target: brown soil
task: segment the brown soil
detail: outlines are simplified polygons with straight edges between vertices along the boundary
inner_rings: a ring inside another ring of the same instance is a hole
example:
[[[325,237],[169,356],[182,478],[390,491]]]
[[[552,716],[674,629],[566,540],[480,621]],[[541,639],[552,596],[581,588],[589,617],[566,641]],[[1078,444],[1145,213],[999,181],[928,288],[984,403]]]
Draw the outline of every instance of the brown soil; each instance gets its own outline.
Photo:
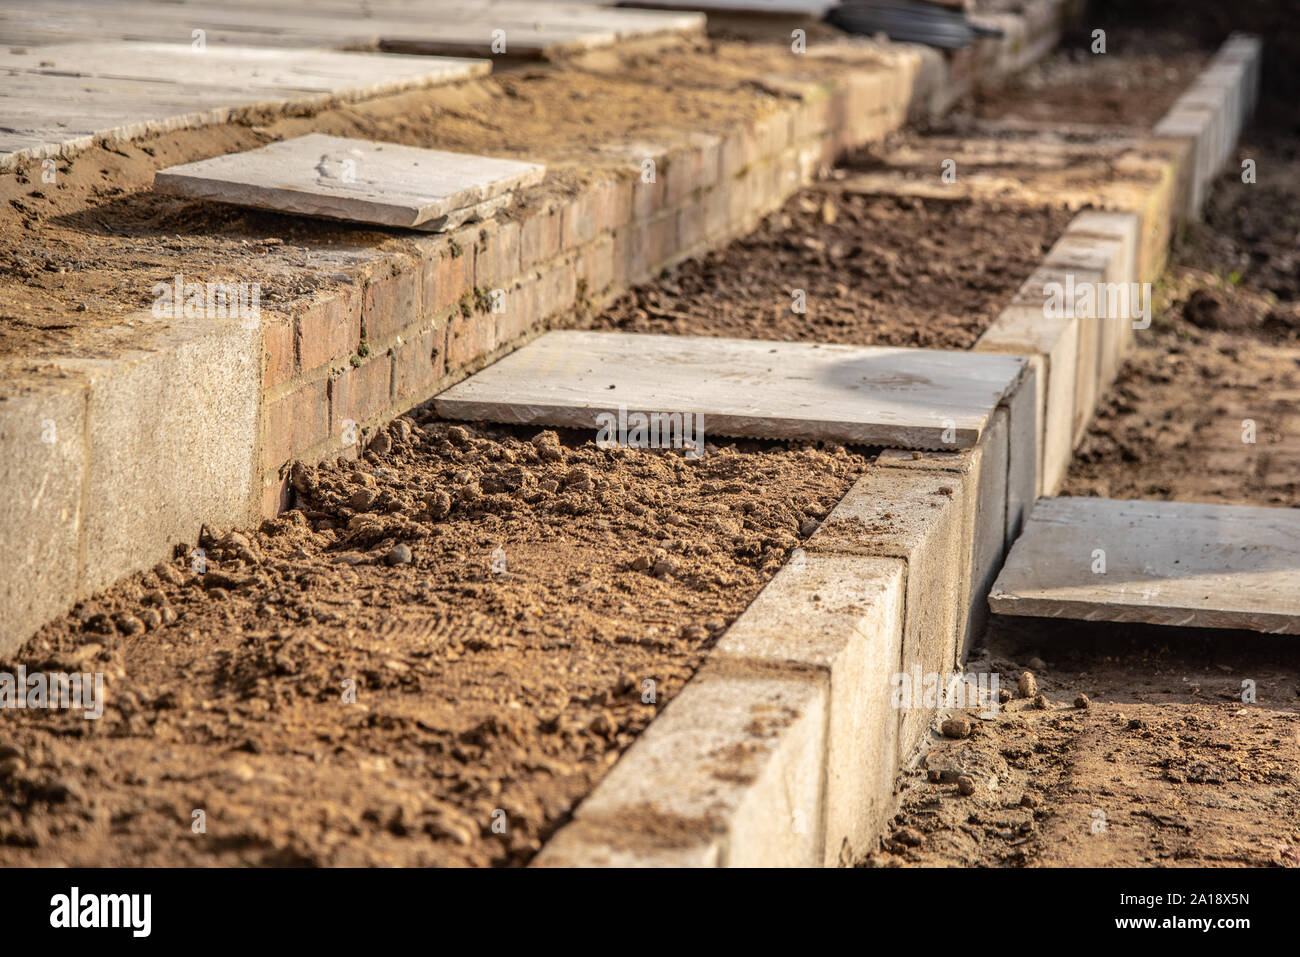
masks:
[[[1137,348],[1104,401],[1071,467],[1062,494],[1094,494],[1117,498],[1148,498],[1300,507],[1300,260],[1296,252],[1300,221],[1300,139],[1263,135],[1239,149],[1239,157],[1257,160],[1258,183],[1243,183],[1239,172],[1228,171],[1218,181],[1207,206],[1206,222],[1189,228],[1156,295],[1157,312],[1150,330],[1137,333]],[[1254,423],[1254,442],[1242,441],[1250,435],[1248,421]]]
[[[995,318],[1066,226],[1069,216],[1064,210],[1031,208],[1017,205],[852,195],[814,189],[796,194],[779,212],[766,218],[755,232],[721,249],[677,265],[654,283],[628,292],[595,320],[595,328],[775,340],[967,349]],[[796,289],[805,291],[804,314],[794,312]]]
[[[183,273],[188,281],[230,280],[260,283],[264,307],[285,310],[317,288],[345,280],[340,271],[373,251],[400,247],[403,231],[369,229],[172,198],[151,192],[155,169],[259,146],[312,131],[442,149],[539,159],[549,164],[546,185],[528,195],[536,202],[550,193],[569,193],[596,168],[625,166],[628,143],[676,144],[688,129],[724,129],[773,109],[781,95],[753,82],[757,75],[823,80],[849,62],[870,69],[873,55],[867,48],[827,57],[797,57],[785,50],[730,44],[703,44],[648,53],[605,51],[551,65],[536,66],[474,82],[385,97],[345,107],[289,117],[251,114],[240,123],[171,133],[88,150],[58,162],[57,184],[42,183],[40,166],[0,173],[0,356],[95,355],[130,345],[130,335],[119,336],[130,312],[151,306],[153,285]]]
[[[1091,34],[1068,39],[1060,48],[1008,81],[982,90],[976,104],[976,115],[982,119],[1031,123],[1151,127],[1186,89],[1207,58],[1205,51],[1178,34],[1109,29],[1105,54],[1091,53]]]
[[[1043,867],[1300,866],[1300,672],[1287,640],[1236,633],[995,618],[982,655],[967,664],[968,673],[998,673],[1001,687],[1015,692],[1021,672],[1032,671],[1046,708],[1020,697],[1010,701],[990,721],[962,711],[974,727],[971,737],[951,740],[934,734],[921,764],[900,777],[900,808],[881,849],[862,862],[867,866],[946,866]],[[975,788],[969,796],[960,793],[957,774],[966,774]],[[1087,708],[1074,704],[1080,694],[1090,699]],[[1256,700],[1242,700],[1251,686]]]
[[[394,422],[360,460],[294,470],[300,508],[244,534],[205,531],[206,574],[196,574],[190,554],[123,582],[46,627],[2,671],[104,671],[107,709],[99,722],[65,711],[7,711],[0,741],[0,865],[478,865],[524,863],[696,668],[716,638],[869,463],[842,448],[790,448],[770,442],[713,448],[694,462],[678,451],[597,449],[588,435],[453,427],[420,415]],[[206,811],[206,834],[191,832],[194,810]],[[343,698],[348,682],[355,682],[355,704]]]

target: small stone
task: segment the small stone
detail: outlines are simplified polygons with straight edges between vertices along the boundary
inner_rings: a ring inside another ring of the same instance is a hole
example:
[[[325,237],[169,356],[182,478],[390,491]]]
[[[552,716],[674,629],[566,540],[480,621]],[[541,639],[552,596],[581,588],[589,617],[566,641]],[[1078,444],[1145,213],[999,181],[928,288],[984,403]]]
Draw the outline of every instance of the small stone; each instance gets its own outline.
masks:
[[[969,737],[971,733],[971,725],[969,721],[963,718],[951,718],[943,721],[941,725],[941,732],[946,737],[956,739]]]
[[[957,786],[959,793],[965,796],[969,796],[975,792],[975,781],[968,775],[963,774],[957,777]]]
[[[1025,793],[1021,798],[1019,802],[1020,806],[1032,809],[1038,807],[1040,803],[1039,799],[1035,796],[1029,793]]]
[[[447,440],[456,445],[463,445],[467,444],[469,437],[467,432],[464,428],[457,426],[453,426],[447,430]]]
[[[161,612],[156,608],[150,608],[143,609],[139,617],[142,621],[148,630],[153,630],[159,627],[163,624],[163,618]]]
[[[1028,663],[1029,668],[1034,671],[1041,671],[1046,670],[1046,664],[1040,657],[1032,657]]]
[[[649,570],[652,564],[651,557],[644,555],[636,557],[632,563],[633,570],[640,571],[645,571]]]
[[[1050,707],[1050,703],[1044,694],[1039,693],[1033,698],[1033,707],[1040,710],[1045,710]]]
[[[1038,693],[1038,688],[1035,676],[1029,671],[1025,671],[1020,676],[1018,682],[1018,695],[1022,698],[1034,698]]]
[[[1086,709],[1090,707],[1090,699],[1084,694],[1079,694],[1074,700],[1074,707],[1082,709]]]
[[[658,560],[654,563],[653,570],[654,574],[659,577],[667,577],[675,573],[677,569],[677,565],[675,561],[670,558],[663,558]]]
[[[1004,704],[1008,703],[1012,700],[1013,696],[1012,692],[1009,689],[1001,688],[998,693],[998,699],[1000,704]]]
[[[370,441],[368,445],[369,450],[377,455],[385,455],[390,451],[392,444],[391,439],[385,431],[379,431]]]
[[[893,840],[898,843],[906,846],[913,847],[919,846],[923,841],[923,835],[913,828],[905,827],[896,831],[893,835]]]
[[[361,488],[352,493],[348,500],[349,507],[356,511],[365,511],[369,509],[376,499],[377,495],[373,490],[366,488]]]
[[[398,543],[391,548],[385,556],[384,560],[387,565],[392,566],[411,563],[412,555],[410,547],[403,543]]]
[[[140,619],[133,615],[125,612],[122,612],[115,615],[113,620],[119,630],[126,635],[131,636],[143,633],[146,629],[145,625]]]
[[[800,528],[800,535],[805,538],[809,537],[817,531],[819,524],[817,520],[810,518],[802,522]]]

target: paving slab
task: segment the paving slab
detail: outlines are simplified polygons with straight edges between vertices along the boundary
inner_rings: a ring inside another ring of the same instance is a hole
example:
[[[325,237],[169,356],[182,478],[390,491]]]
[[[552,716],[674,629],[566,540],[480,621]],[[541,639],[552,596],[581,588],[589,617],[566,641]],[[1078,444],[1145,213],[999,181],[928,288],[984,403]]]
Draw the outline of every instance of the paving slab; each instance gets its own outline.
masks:
[[[860,347],[714,338],[553,330],[436,397],[437,412],[447,418],[587,429],[601,429],[603,415],[669,413],[703,415],[703,432],[743,437],[822,440],[870,445],[957,450],[975,445],[999,403],[1019,386],[1026,371],[1026,359],[1013,356],[884,347]]]
[[[318,134],[309,134],[247,151],[172,167],[156,173],[155,188],[190,197],[272,210],[399,227],[424,228],[432,224],[442,225],[450,214],[496,200],[510,191],[538,183],[546,173],[544,165]]]
[[[1003,614],[1245,630],[1300,635],[1300,509],[1061,497],[1040,499],[988,598],[992,612]]]
[[[199,51],[187,44],[95,40],[14,51],[0,48],[0,110],[8,134],[0,142],[0,169],[28,159],[88,146],[97,139],[119,139],[226,121],[235,110],[293,105],[322,106],[461,80],[491,72],[488,60],[449,58],[414,58],[387,54],[317,50],[285,50],[235,46],[211,46]]]

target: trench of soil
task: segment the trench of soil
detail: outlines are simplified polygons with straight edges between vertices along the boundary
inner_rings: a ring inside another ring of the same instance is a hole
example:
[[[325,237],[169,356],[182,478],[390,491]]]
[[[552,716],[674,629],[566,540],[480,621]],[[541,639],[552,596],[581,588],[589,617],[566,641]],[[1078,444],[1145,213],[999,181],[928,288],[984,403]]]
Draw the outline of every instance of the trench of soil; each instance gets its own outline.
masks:
[[[1300,667],[1288,638],[1227,631],[994,617],[966,667],[968,673],[996,674],[1013,696],[993,721],[954,711],[969,724],[968,738],[935,735],[897,782],[898,811],[880,848],[858,866],[1300,866]],[[1203,222],[1189,224],[1175,244],[1170,265],[1156,287],[1154,323],[1138,339],[1078,449],[1060,494],[1300,508],[1300,315],[1295,252],[1300,216],[1300,144],[1292,128],[1261,125],[1249,131],[1210,194]],[[1019,679],[1028,670],[1045,707],[1019,695]],[[1261,172],[1255,183],[1243,183],[1239,162],[1250,157]]]
[[[418,408],[386,428],[360,457],[295,468],[296,509],[253,530],[211,529],[167,563],[123,582],[44,628],[13,661],[46,670],[104,670],[109,681],[104,720],[50,711],[17,713],[0,744],[0,862],[8,864],[524,864],[699,665],[713,643],[873,459],[874,450],[710,438],[705,456],[693,460],[679,450],[598,449],[587,434],[455,425]],[[597,329],[969,349],[1070,220],[1065,206],[869,195],[817,186],[798,194],[750,235],[629,292],[592,321]],[[922,838],[890,836],[868,863],[1029,863],[1048,830],[1040,823],[1047,775],[1104,789],[1104,773],[1063,759],[1080,747],[1040,748],[1028,739],[1065,740],[1104,715],[1127,708],[1114,733],[1173,736],[1172,726],[1126,712],[1156,706],[1131,677],[1161,651],[1111,657],[1113,682],[1095,659],[1055,660],[1070,639],[1054,624],[1017,643],[990,630],[980,666],[1012,673],[1037,655],[1045,689],[1057,697],[1079,684],[1104,701],[1091,711],[1009,709],[1002,724],[951,746],[944,761],[981,745],[1029,777],[1040,807],[1002,806],[1017,780],[1009,772],[985,824],[955,822],[970,810],[948,786],[907,781],[896,825]],[[90,286],[34,282],[30,312],[54,315],[82,294],[123,282],[119,265],[159,223],[204,211],[146,210],[128,196],[103,221],[125,215],[124,244],[86,272]],[[1197,429],[1162,431],[1168,415],[1143,422],[1109,403],[1072,468],[1069,482],[1125,481],[1104,468],[1134,442],[1174,443]],[[163,255],[196,252],[186,268],[224,267],[232,249],[270,264],[298,252],[274,241],[302,224],[229,211],[231,232],[206,252],[189,235]],[[1297,779],[1292,759],[1244,774],[1201,768],[1184,744],[1186,762],[1165,755],[1184,786],[1272,788],[1261,804],[1296,822],[1276,801]],[[37,259],[25,245],[7,258],[3,280],[15,285],[58,266],[69,236],[95,218],[36,223]],[[1276,715],[1251,717],[1252,744],[1295,733],[1294,700]],[[1188,719],[1208,754],[1227,760],[1217,732],[1241,706],[1225,704],[1215,727],[1197,710]],[[1157,342],[1148,361],[1169,375],[1169,412],[1197,366],[1170,369]],[[30,317],[21,331],[36,348],[64,348],[62,332]],[[1143,345],[1107,403],[1122,402],[1124,382],[1150,389]],[[1269,677],[1297,692],[1296,672],[1274,661]],[[1214,332],[1203,339],[1207,357],[1223,334],[1256,340],[1257,332]],[[1196,694],[1219,693],[1236,673],[1215,683],[1200,681]],[[206,837],[192,833],[196,809],[206,813]],[[1143,770],[1149,753],[1133,748],[1128,763]],[[1278,358],[1276,389],[1295,373]],[[875,161],[850,157],[846,175]],[[1185,349],[1203,340],[1172,330]],[[1168,668],[1190,667],[1171,650]]]

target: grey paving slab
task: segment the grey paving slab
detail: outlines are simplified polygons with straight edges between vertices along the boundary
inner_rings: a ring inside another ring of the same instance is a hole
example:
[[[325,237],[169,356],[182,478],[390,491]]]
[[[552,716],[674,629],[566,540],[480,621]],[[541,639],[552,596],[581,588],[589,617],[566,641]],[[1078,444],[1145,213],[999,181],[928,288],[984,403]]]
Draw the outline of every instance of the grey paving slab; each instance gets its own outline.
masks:
[[[1040,499],[1012,550],[988,600],[992,611],[1002,614],[1236,629],[1292,634],[1300,633],[1300,509],[1061,497]]]
[[[168,168],[155,174],[155,188],[187,196],[273,210],[391,226],[420,228],[430,224],[441,226],[449,214],[492,201],[515,189],[540,182],[546,169],[539,164],[317,134],[310,134],[255,149]]]
[[[870,445],[957,450],[974,446],[1002,398],[1015,390],[1025,374],[1026,360],[1019,356],[897,348],[823,345],[714,338],[554,330],[436,397],[438,413],[448,418],[597,429],[613,420],[598,417],[628,412],[702,415],[704,433],[765,438],[818,439]]]

